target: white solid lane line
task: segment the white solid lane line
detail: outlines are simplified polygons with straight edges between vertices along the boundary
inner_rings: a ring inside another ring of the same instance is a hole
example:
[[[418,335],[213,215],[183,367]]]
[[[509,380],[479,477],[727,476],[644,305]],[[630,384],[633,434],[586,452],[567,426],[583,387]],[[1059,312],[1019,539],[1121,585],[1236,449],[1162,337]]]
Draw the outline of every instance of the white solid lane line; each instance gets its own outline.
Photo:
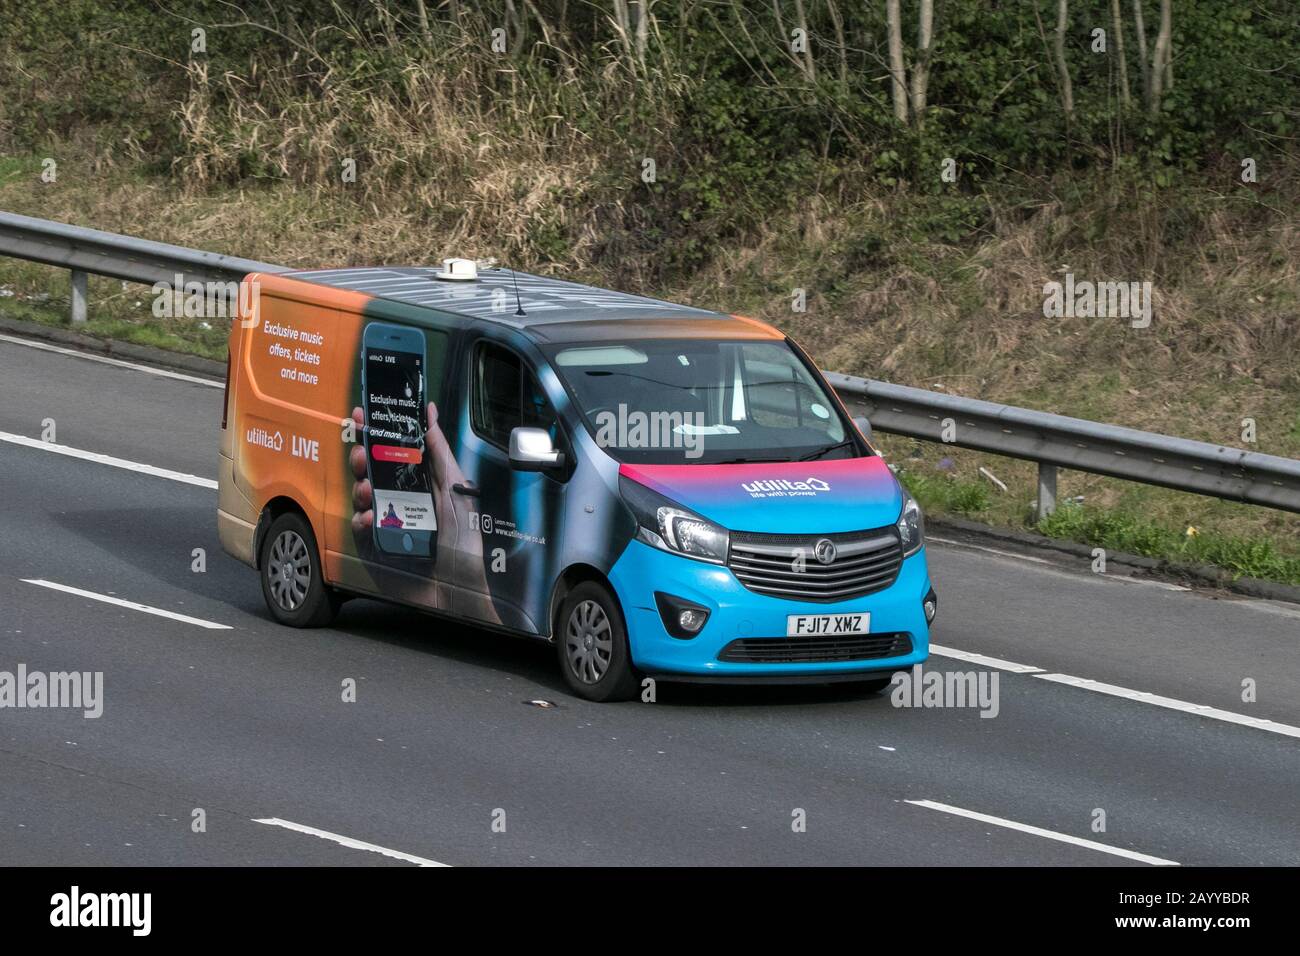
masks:
[[[1253,728],[1300,737],[1300,728],[1151,694],[1061,674],[1046,674],[1042,668],[939,645],[931,645],[930,651],[936,655],[1019,674],[1026,674],[1089,690],[1165,707]],[[214,480],[73,448],[7,432],[0,432],[0,440],[194,485],[214,490],[218,487]],[[188,619],[160,610],[47,583],[46,586],[56,587],[97,599],[198,623],[195,619]],[[204,622],[204,626],[225,627]]]
[[[1044,668],[1020,664],[993,657],[971,652],[967,652],[945,646],[930,644],[930,652],[936,655],[1014,673],[1031,674],[1042,672]]]
[[[1187,586],[1179,585],[1153,578],[1147,578],[1125,575],[1111,575],[1107,580],[1128,585],[1136,585],[1156,588],[1164,591],[1193,593],[1193,589]]]
[[[1024,674],[1061,684],[1213,719],[1293,737],[1300,737],[1300,728],[1261,718],[1253,717],[1205,705],[1201,705],[1079,677],[1058,673],[1048,673],[1043,668],[1015,663],[1001,659],[932,644],[929,649],[933,655],[962,661],[1013,673]]]
[[[219,484],[214,480],[89,451],[21,435],[0,431],[0,440],[19,445],[158,477],[216,490]]]
[[[1159,866],[1180,866],[1177,862],[1128,850],[1065,834],[929,800],[905,800],[906,803],[1018,831],[1033,835],[1090,849],[1136,861]]]
[[[1300,738],[1300,728],[1265,719],[1248,716],[1204,705],[1199,705],[1146,692],[1142,692],[1087,679],[1052,673],[1040,673],[1033,676],[1046,680],[1109,695],[1210,718],[1293,737]]]
[[[1080,569],[1072,569],[1062,561],[1056,561],[945,538],[928,535],[927,541],[954,548],[990,554],[1014,561],[1027,562],[1047,566],[1039,569],[1042,573],[1051,574],[1071,580],[1129,584],[1151,587],[1166,591],[1195,593],[1193,588],[1157,579],[1121,574],[1094,573],[1090,575],[1082,574]],[[1062,552],[1061,559],[1069,559],[1069,555]]]
[[[1041,558],[951,539],[943,538],[932,534],[926,536],[928,541],[948,546],[994,554],[1009,559],[1047,565],[1052,563],[1051,561]]]
[[[3,341],[36,349],[143,372],[158,376],[216,388],[224,388],[224,383],[201,377],[143,365],[40,342],[20,338],[8,335],[0,334],[0,341]]]
[[[265,825],[275,826],[310,835],[337,843],[348,848],[373,852],[388,857],[415,864],[422,867],[448,867],[448,864],[420,857],[308,826],[277,818],[254,819],[253,822]]]
[[[97,601],[214,630],[221,629],[232,629],[231,626],[213,622],[142,604],[41,579],[21,579],[23,582]]]
[[[1253,599],[1232,602],[1233,606],[1246,608],[1300,620],[1300,607],[1293,605],[1284,605],[1265,600]]]

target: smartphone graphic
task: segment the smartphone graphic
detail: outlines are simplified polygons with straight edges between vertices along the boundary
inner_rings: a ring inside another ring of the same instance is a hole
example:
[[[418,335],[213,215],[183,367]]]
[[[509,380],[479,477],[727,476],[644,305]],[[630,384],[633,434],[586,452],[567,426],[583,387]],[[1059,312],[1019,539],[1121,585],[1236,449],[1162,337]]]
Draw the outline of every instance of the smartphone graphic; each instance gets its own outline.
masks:
[[[383,553],[423,558],[435,556],[437,525],[433,499],[430,469],[425,446],[425,435],[428,425],[425,369],[426,343],[422,330],[376,322],[368,324],[364,330],[362,356],[362,389],[368,471],[373,493],[375,547]]]

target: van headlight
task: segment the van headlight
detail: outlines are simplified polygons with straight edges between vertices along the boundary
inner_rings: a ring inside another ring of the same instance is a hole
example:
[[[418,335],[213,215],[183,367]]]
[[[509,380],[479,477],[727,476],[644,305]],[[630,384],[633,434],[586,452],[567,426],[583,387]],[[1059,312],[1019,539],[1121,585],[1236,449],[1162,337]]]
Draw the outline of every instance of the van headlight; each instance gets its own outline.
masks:
[[[897,525],[902,545],[903,556],[906,557],[917,552],[922,546],[924,542],[924,533],[923,516],[919,505],[913,497],[904,488],[902,510]]]
[[[666,551],[717,564],[725,563],[728,551],[729,536],[726,530],[639,483],[621,476],[619,482],[621,496],[637,521],[637,539]]]

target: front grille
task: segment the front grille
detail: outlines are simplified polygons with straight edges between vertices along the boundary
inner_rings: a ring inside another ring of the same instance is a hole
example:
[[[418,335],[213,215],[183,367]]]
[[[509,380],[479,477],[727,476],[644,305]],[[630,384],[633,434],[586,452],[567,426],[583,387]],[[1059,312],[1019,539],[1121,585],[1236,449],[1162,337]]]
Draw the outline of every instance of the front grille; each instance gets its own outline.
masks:
[[[867,660],[889,658],[906,655],[912,651],[911,635],[905,632],[879,634],[790,638],[741,638],[728,643],[718,656],[718,661],[740,663],[812,663]]]
[[[752,592],[807,601],[833,602],[866,595],[888,588],[894,581],[902,564],[902,547],[896,528],[892,526],[873,530],[816,535],[795,535],[731,532],[728,565],[740,582]],[[818,541],[830,540],[837,554],[829,564],[824,564],[816,557]]]

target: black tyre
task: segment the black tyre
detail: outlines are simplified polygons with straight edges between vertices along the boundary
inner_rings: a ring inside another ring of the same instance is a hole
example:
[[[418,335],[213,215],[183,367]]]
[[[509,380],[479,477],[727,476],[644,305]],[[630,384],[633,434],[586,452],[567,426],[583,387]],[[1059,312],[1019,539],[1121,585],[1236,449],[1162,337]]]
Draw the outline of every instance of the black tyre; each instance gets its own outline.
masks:
[[[639,676],[632,664],[623,618],[617,602],[609,590],[598,583],[590,581],[581,583],[568,593],[561,606],[556,625],[555,641],[561,669],[570,688],[575,694],[588,700],[606,702],[632,699],[638,694]]]
[[[263,595],[273,617],[280,623],[295,627],[322,627],[332,622],[342,602],[342,597],[327,586],[323,578],[316,540],[307,519],[295,512],[288,512],[276,518],[262,539],[259,564]]]

